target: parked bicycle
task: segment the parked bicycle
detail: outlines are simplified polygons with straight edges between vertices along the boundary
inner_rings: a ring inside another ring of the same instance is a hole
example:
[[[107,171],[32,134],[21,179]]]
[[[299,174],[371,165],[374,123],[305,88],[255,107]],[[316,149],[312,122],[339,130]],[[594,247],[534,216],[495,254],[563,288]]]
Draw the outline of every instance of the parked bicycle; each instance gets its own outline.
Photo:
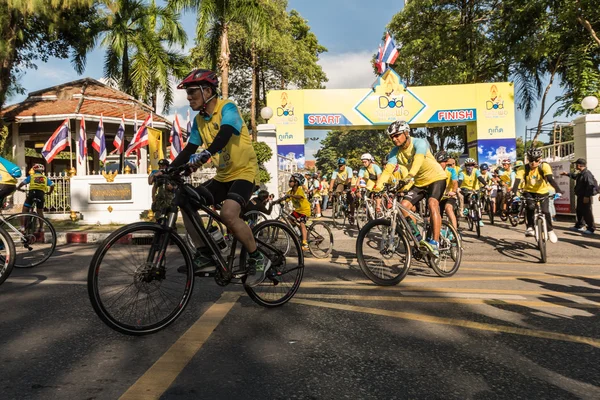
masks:
[[[221,238],[218,242],[202,223],[198,210],[210,215],[214,220],[221,222],[220,218],[192,186],[184,182],[182,175],[187,165],[177,168],[168,170],[157,178],[165,182],[174,192],[174,204],[162,213],[167,216],[160,223],[142,222],[130,224],[115,231],[102,242],[91,261],[88,274],[88,294],[95,311],[102,321],[113,329],[125,334],[138,335],[154,333],[166,327],[179,317],[190,300],[194,285],[192,254],[190,248],[176,232],[176,222],[179,209],[190,220],[193,228],[212,252],[216,265],[216,272],[204,274],[213,278],[218,285],[225,286],[231,283],[243,284],[248,296],[258,304],[265,307],[281,306],[292,298],[300,286],[304,269],[304,260],[299,241],[293,231],[283,222],[269,220],[255,226],[253,230],[258,248],[272,263],[264,281],[255,288],[245,285],[248,272],[246,261],[249,255],[244,247],[238,246],[235,237],[229,247]]]
[[[462,242],[459,234],[453,226],[446,221],[442,221],[439,245],[439,257],[435,257],[427,247],[421,246],[420,242],[423,237],[431,236],[432,228],[428,216],[424,218],[418,213],[408,209],[401,204],[398,196],[394,196],[393,203],[389,218],[373,220],[369,222],[360,230],[356,245],[356,252],[360,268],[367,277],[378,285],[395,285],[402,281],[408,273],[413,257],[428,264],[439,276],[444,277],[452,276],[457,272],[461,262],[462,254]],[[405,217],[401,211],[407,212],[410,218]]]
[[[0,228],[3,228],[9,235],[14,244],[15,249],[14,258],[14,267],[19,268],[30,268],[40,265],[50,258],[56,247],[57,239],[56,230],[50,221],[46,218],[41,216],[36,213],[37,208],[41,206],[41,201],[34,197],[31,212],[14,214],[5,216],[0,209]]]

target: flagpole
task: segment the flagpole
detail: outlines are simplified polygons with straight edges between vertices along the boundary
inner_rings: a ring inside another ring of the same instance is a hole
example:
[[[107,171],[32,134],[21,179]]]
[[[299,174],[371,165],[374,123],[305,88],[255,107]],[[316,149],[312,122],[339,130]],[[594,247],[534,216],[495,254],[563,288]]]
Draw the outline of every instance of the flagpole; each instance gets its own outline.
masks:
[[[71,135],[70,122],[70,118],[68,119],[69,129],[68,128],[69,135],[69,139],[68,137],[69,142],[69,146],[70,152],[69,150],[70,158],[70,170],[74,169],[73,168],[73,162],[72,152]]]

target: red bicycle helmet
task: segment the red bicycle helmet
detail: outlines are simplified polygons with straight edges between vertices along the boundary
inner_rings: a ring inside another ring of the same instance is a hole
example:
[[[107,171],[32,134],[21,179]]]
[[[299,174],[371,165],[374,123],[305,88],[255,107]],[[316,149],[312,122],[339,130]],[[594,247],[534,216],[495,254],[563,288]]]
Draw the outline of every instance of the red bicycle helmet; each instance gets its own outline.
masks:
[[[218,87],[218,77],[216,73],[210,70],[202,69],[194,69],[177,87],[177,89],[184,89],[191,86],[202,86],[207,84],[214,87]]]

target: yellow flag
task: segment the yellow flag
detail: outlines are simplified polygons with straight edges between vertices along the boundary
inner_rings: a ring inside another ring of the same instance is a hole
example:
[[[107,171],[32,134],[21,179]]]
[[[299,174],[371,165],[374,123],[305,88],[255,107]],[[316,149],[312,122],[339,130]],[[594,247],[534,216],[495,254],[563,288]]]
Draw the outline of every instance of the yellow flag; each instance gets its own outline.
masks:
[[[150,164],[153,171],[158,169],[158,161],[164,158],[164,153],[162,143],[162,131],[154,128],[148,127],[148,144],[150,160]]]

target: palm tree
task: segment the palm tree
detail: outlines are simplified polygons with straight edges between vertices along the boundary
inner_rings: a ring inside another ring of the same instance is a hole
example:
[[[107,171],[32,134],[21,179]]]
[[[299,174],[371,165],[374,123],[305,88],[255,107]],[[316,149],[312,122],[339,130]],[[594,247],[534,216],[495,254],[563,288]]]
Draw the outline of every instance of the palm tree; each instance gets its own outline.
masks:
[[[173,96],[170,82],[171,76],[182,77],[187,71],[185,56],[169,48],[178,45],[183,48],[188,39],[183,28],[179,21],[179,14],[169,7],[157,7],[153,1],[149,4],[143,0],[102,0],[105,8],[105,13],[102,18],[102,26],[104,26],[102,44],[106,49],[104,70],[105,77],[116,83],[122,91],[152,105],[156,111],[156,102],[159,91],[164,97],[164,111],[167,112],[173,101]]]
[[[184,9],[197,10],[197,24],[196,39],[198,43],[208,41],[209,56],[213,70],[217,65],[221,73],[221,91],[224,98],[228,97],[228,84],[230,52],[228,38],[228,33],[232,22],[239,22],[242,26],[259,25],[264,24],[266,17],[260,1],[254,0],[169,0],[168,5],[178,10]],[[257,31],[257,27],[253,27],[253,32]]]

